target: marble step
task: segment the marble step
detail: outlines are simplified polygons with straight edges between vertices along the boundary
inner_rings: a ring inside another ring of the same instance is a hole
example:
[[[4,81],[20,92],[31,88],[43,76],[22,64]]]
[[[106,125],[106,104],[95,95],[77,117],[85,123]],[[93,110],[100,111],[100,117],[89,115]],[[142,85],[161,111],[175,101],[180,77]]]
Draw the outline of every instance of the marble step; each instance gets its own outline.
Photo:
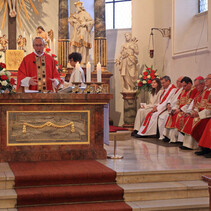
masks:
[[[14,208],[16,204],[17,200],[17,195],[15,191],[16,190],[10,189],[6,189],[8,190],[0,190],[0,208],[3,209]],[[2,211],[1,209],[0,211]]]
[[[137,172],[118,172],[117,175],[117,179],[116,179],[118,184],[138,183],[142,183],[161,182],[165,182],[182,181],[186,181],[201,180],[203,175],[211,175],[211,170],[203,169],[195,169],[193,170],[177,170],[157,171],[149,171],[143,172],[145,171]]]
[[[197,180],[198,181],[189,181],[169,182],[149,183],[145,183],[123,184],[117,184],[124,189],[124,197],[125,201],[139,201],[156,200],[169,199],[186,198],[205,197],[209,197],[208,186],[206,182]]]
[[[10,189],[13,188],[14,184],[14,177],[15,179],[14,175],[9,166],[8,163],[0,163],[0,190]]]
[[[167,210],[182,211],[209,211],[209,201],[208,197],[201,197],[199,198],[179,199],[161,200],[147,201],[143,201],[127,202],[127,204],[133,208],[133,211],[150,211],[154,210],[159,211]]]

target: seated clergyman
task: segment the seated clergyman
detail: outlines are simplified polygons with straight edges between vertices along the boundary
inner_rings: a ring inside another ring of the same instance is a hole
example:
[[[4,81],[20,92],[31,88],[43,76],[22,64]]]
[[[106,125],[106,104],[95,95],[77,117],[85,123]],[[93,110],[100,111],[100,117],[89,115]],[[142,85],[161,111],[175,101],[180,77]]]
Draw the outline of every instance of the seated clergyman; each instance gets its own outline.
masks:
[[[33,52],[25,57],[24,58],[18,70],[17,81],[17,91],[23,91],[23,87],[27,88],[30,90],[37,90],[41,92],[52,91],[53,91],[53,88],[56,88],[60,81],[60,76],[56,67],[56,63],[54,59],[49,55],[45,53],[44,52],[45,43],[43,39],[39,37],[37,37],[33,40],[33,44],[34,52]]]

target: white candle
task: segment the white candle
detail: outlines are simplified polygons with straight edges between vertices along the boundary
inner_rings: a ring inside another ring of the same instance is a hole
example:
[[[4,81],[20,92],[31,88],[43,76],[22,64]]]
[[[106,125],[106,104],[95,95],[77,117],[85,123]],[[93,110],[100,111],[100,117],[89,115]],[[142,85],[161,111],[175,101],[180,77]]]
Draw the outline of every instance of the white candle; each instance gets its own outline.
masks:
[[[56,42],[55,37],[53,41],[54,50],[55,51],[53,51],[56,56]]]
[[[86,82],[89,82],[87,83],[91,82],[91,65],[89,61],[86,66]]]
[[[101,66],[100,62],[98,62],[97,67],[97,82],[102,82],[101,71]]]
[[[30,53],[33,51],[32,48],[33,43],[32,38],[32,34],[30,34],[30,42],[29,40],[30,48]]]
[[[2,31],[0,29],[0,38],[2,35]]]
[[[79,80],[80,66],[79,62],[77,62],[76,65],[75,78],[75,82],[81,82]]]
[[[25,39],[26,36],[26,32],[24,31],[23,36]]]
[[[52,53],[53,53],[52,50],[51,40],[50,38],[49,47],[50,48]]]

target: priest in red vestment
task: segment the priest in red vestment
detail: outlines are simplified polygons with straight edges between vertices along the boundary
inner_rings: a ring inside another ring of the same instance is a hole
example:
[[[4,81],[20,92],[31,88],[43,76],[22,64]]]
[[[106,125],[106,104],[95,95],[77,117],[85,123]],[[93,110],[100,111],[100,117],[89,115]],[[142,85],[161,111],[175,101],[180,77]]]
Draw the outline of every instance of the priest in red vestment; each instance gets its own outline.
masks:
[[[207,108],[210,92],[208,89],[205,89],[205,85],[204,80],[200,79],[197,79],[195,85],[199,93],[199,95],[195,98],[193,103],[193,107],[189,114],[187,119],[181,131],[182,132],[185,134],[183,144],[183,146],[191,149],[195,149],[198,147],[198,143],[192,138],[191,134],[192,130],[196,124],[200,121],[200,113],[204,111],[203,110]]]
[[[176,122],[178,118],[182,116],[187,109],[187,106],[191,103],[198,91],[197,90],[197,89],[192,87],[192,83],[193,85],[191,78],[185,76],[181,81],[183,88],[182,92],[180,94],[177,99],[177,104],[174,109],[171,110],[171,112],[168,117],[165,127],[166,127],[166,131],[168,131],[168,133],[165,133],[165,137],[166,135],[170,140],[172,142],[177,142],[178,135],[178,131],[176,127]]]
[[[34,52],[26,56],[23,60],[18,70],[17,81],[17,91],[18,91],[22,90],[19,88],[23,87],[27,88],[30,90],[37,90],[41,92],[53,91],[53,88],[56,88],[60,81],[60,76],[56,67],[56,61],[49,55],[45,53],[44,52],[44,48],[45,46],[44,41],[41,37],[37,37],[33,40],[33,44]]]
[[[211,93],[208,100],[206,109],[202,110],[199,114],[200,121],[196,124],[195,125],[192,130],[191,135],[199,144],[197,144],[201,147],[201,151],[195,152],[196,155],[203,155],[208,158],[211,158],[211,119],[210,121],[211,113]],[[205,85],[210,92],[211,88],[211,74],[210,74],[206,77],[205,81]]]

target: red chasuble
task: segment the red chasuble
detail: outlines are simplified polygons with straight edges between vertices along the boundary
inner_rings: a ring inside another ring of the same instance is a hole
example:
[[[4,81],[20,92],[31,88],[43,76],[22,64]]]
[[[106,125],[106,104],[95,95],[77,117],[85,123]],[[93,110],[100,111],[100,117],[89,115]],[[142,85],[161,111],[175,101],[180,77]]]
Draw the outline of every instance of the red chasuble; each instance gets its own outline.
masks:
[[[195,97],[197,93],[198,92],[196,88],[193,88],[187,91],[183,90],[179,96],[178,99],[177,104],[179,109],[180,109],[187,104],[190,104],[191,102]],[[170,114],[167,120],[165,127],[168,128],[176,128],[176,123],[178,120],[183,114],[183,112],[182,111],[178,113],[173,115]]]
[[[198,111],[199,112],[207,108],[208,104],[208,100],[211,100],[209,94],[210,96],[210,90],[206,89],[203,92],[197,99],[194,103],[194,108],[193,106],[194,111],[196,108]],[[194,118],[190,117],[188,117],[186,122],[182,130],[181,131],[186,134],[191,135],[192,130],[196,124],[200,121],[200,118],[198,117]]]
[[[36,76],[37,78],[37,66],[36,62],[38,58],[35,54],[36,53],[32,53],[24,57],[24,58],[18,70],[17,83],[17,90],[21,84],[21,80],[25,78],[26,77],[31,77]],[[49,79],[58,79],[60,82],[60,76],[56,67],[56,63],[54,59],[49,55],[45,53],[43,55],[45,59],[45,65],[46,69],[45,73],[46,83],[46,90],[53,90],[52,83],[53,82]],[[29,89],[32,90],[38,90],[38,87],[36,86],[29,86]]]
[[[203,133],[200,140],[198,145],[201,147],[210,148],[211,150],[211,119],[209,119],[208,123],[206,125],[205,130],[204,128]]]

